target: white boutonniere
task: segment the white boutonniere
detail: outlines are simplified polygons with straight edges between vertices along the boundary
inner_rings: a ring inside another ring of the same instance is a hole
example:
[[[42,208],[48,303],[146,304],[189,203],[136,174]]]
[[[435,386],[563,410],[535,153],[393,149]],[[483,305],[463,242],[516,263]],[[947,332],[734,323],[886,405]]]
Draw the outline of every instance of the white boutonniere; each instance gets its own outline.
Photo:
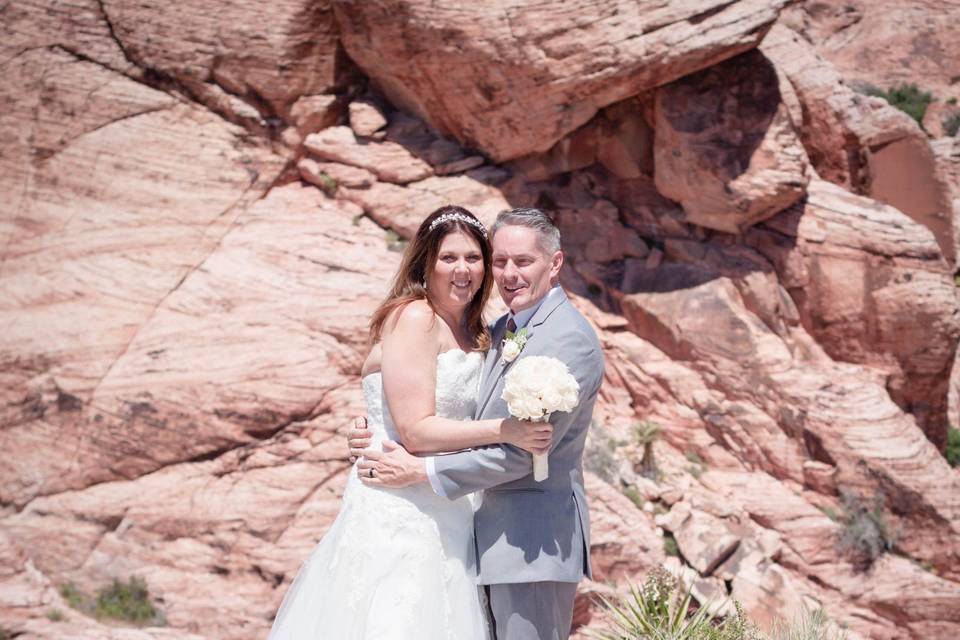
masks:
[[[524,327],[515,333],[508,331],[502,345],[502,364],[504,365],[513,361],[518,357],[528,340],[528,334],[527,327]]]

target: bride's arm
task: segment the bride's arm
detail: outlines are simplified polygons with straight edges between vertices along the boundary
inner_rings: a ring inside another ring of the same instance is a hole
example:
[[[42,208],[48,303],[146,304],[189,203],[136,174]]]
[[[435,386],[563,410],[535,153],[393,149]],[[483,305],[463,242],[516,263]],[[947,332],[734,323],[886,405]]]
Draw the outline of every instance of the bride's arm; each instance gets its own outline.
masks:
[[[463,421],[435,416],[437,361],[440,349],[438,320],[425,302],[415,301],[400,310],[383,335],[381,368],[387,404],[404,447],[411,453],[421,454],[452,451],[497,443],[508,443],[529,450],[549,445],[549,435],[537,437],[536,430],[513,419],[495,419],[475,421]]]

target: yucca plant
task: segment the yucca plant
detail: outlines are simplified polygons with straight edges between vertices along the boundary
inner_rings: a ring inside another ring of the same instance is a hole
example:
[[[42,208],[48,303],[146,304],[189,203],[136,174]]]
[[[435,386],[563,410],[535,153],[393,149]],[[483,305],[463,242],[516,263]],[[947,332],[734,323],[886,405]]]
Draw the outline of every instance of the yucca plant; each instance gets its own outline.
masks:
[[[618,601],[601,598],[604,609],[615,626],[614,631],[595,631],[590,634],[599,640],[707,640],[712,629],[713,616],[706,607],[701,607],[689,615],[692,597],[689,592],[681,596],[677,592],[675,579],[663,569],[652,571],[640,589],[631,584],[629,596]]]
[[[634,428],[634,436],[637,444],[643,446],[643,453],[639,464],[634,471],[647,478],[656,480],[659,476],[659,470],[654,456],[653,445],[661,431],[661,427],[656,423],[652,421],[643,421]]]
[[[781,620],[775,624],[769,640],[846,640],[847,636],[846,632],[831,625],[822,609],[811,612],[806,612],[791,623]]]

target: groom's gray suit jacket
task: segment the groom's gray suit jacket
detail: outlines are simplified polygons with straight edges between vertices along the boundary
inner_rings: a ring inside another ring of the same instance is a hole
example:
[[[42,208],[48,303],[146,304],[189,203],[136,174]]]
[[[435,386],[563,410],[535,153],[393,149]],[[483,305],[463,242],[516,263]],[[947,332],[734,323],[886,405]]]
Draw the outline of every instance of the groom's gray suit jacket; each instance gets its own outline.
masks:
[[[435,457],[435,474],[448,498],[456,498],[484,489],[482,504],[475,514],[475,536],[478,580],[481,585],[548,581],[577,582],[585,575],[590,576],[589,547],[589,516],[583,484],[582,455],[596,397],[603,378],[603,359],[600,344],[589,322],[576,310],[562,290],[547,298],[528,323],[528,341],[514,363],[504,363],[500,357],[507,316],[498,319],[492,330],[493,345],[485,360],[476,415],[477,419],[502,418],[509,415],[506,403],[501,397],[506,373],[517,360],[534,355],[552,356],[564,362],[580,385],[579,405],[571,412],[555,412],[549,420],[554,428],[548,479],[538,483],[532,477],[532,459],[530,453],[508,445],[491,446]]]

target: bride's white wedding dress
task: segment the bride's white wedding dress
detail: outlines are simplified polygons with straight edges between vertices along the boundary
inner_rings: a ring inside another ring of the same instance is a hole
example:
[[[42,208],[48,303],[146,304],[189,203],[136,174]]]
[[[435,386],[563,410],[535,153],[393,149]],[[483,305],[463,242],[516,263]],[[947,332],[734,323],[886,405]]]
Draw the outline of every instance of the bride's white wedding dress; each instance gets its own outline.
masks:
[[[468,497],[453,501],[435,495],[427,483],[396,490],[366,486],[358,479],[355,469],[350,472],[338,517],[303,565],[284,598],[269,636],[270,640],[488,640],[489,634],[479,589],[474,580],[473,505]],[[483,355],[452,350],[441,353],[437,359],[436,415],[455,419],[473,419]],[[365,375],[362,384],[374,449],[385,439],[400,441],[384,397],[381,373]]]

